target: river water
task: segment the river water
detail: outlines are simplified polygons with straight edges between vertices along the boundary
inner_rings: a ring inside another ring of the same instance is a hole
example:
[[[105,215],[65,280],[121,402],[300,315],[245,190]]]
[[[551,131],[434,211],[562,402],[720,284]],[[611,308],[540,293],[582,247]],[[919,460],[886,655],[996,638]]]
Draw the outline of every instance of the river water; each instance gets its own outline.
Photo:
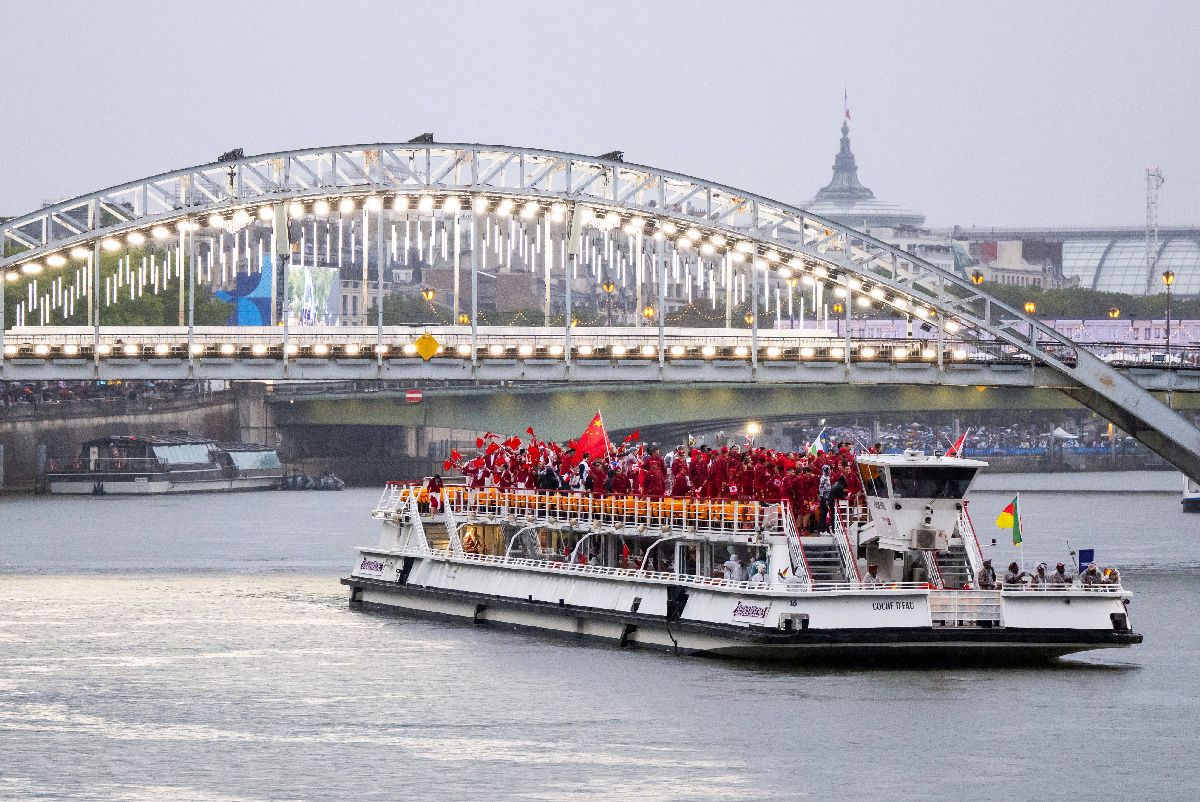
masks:
[[[995,516],[1019,486],[1026,529],[1025,562],[1065,560],[1067,548],[1095,547],[1101,564],[1118,564],[1135,595],[1130,616],[1147,641],[1140,647],[1068,658],[1054,668],[879,671],[779,669],[617,649],[450,624],[348,611],[339,577],[349,570],[355,545],[374,544],[373,491],[239,494],[130,499],[0,497],[0,800],[157,800],[428,799],[975,799],[1099,795],[1112,799],[1195,799],[1200,649],[1200,517],[1181,514],[1175,474],[1093,474],[1069,476],[990,476],[971,500],[984,548],[1003,566],[1016,551],[1006,543],[989,546]]]

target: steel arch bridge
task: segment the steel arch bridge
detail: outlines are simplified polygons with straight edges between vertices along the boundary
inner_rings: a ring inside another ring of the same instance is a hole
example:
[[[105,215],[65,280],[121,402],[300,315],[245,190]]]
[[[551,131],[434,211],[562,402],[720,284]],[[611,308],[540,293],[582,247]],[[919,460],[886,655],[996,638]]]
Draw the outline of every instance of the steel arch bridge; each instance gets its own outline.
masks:
[[[223,161],[166,173],[49,205],[0,224],[2,286],[38,276],[53,289],[29,293],[29,308],[40,307],[43,322],[53,322],[49,310],[86,303],[92,337],[41,343],[28,325],[6,336],[0,369],[14,375],[27,360],[91,363],[95,373],[138,372],[134,363],[163,358],[183,363],[191,376],[207,362],[247,356],[259,364],[276,355],[283,366],[334,353],[321,347],[319,331],[283,333],[277,348],[261,339],[281,336],[261,329],[231,351],[199,340],[193,325],[164,336],[153,348],[113,351],[111,330],[101,326],[100,268],[104,254],[155,242],[177,254],[174,267],[181,286],[186,277],[192,307],[196,284],[226,259],[229,240],[235,272],[239,257],[251,260],[251,237],[266,248],[283,256],[311,228],[312,260],[318,260],[321,220],[328,244],[330,220],[353,218],[351,259],[360,245],[363,311],[368,299],[370,251],[375,251],[377,309],[382,316],[383,285],[396,247],[387,248],[384,227],[398,216],[415,225],[421,248],[453,233],[455,335],[469,340],[455,348],[473,375],[497,346],[481,321],[477,293],[481,250],[502,248],[527,258],[531,273],[545,273],[547,313],[552,281],[564,285],[562,343],[538,347],[537,358],[562,362],[564,375],[591,355],[572,344],[571,289],[583,272],[617,271],[623,284],[634,284],[658,330],[652,350],[660,374],[625,376],[617,369],[600,378],[612,381],[659,379],[668,360],[698,357],[678,341],[668,352],[667,287],[710,294],[715,311],[721,284],[726,328],[737,298],[747,306],[748,341],[725,356],[748,363],[747,381],[761,381],[760,315],[781,285],[811,287],[816,309],[830,293],[847,325],[857,306],[882,308],[909,318],[932,333],[928,360],[942,370],[955,342],[995,347],[1056,378],[1059,389],[1120,426],[1187,474],[1200,479],[1200,432],[1122,371],[1037,320],[983,292],[968,280],[864,234],[798,208],[727,186],[621,160],[520,147],[410,142],[303,149]],[[851,342],[848,324],[843,343],[832,343],[818,355],[851,368],[867,351]],[[459,236],[469,243],[470,304],[459,303]],[[390,353],[380,317],[371,352],[379,367],[411,352]],[[135,271],[127,259],[124,274],[130,289]],[[586,236],[592,256],[576,244]],[[114,298],[120,278],[104,292]],[[447,349],[433,361],[454,358]],[[73,268],[76,284],[65,287]]]

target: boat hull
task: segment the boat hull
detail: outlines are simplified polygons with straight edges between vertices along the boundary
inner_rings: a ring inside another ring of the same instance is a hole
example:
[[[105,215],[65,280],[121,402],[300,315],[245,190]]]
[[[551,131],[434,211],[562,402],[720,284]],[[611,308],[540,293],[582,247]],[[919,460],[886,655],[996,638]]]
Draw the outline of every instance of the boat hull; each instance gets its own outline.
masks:
[[[47,486],[50,493],[60,495],[149,495],[173,493],[219,492],[276,489],[280,483],[277,477],[220,478],[178,482],[159,476],[106,478],[58,476],[51,475],[48,480]]]
[[[681,619],[668,622],[663,615],[619,611],[464,590],[427,587],[385,580],[351,576],[341,581],[351,588],[350,606],[361,610],[466,621],[476,625],[535,632],[626,647],[669,651],[689,655],[797,664],[914,665],[1005,665],[1044,662],[1069,654],[1100,648],[1124,647],[1141,642],[1142,636],[1133,632],[1102,629],[951,627],[848,627],[783,631],[772,627],[744,626]]]

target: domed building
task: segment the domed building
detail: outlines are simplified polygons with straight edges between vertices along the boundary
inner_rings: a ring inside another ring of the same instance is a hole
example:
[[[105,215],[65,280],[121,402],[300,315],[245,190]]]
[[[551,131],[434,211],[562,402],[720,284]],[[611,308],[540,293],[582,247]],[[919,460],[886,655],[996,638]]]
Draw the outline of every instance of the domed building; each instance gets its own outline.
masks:
[[[816,214],[863,231],[883,228],[895,230],[916,229],[923,227],[925,215],[877,199],[873,192],[859,181],[855,157],[851,150],[848,121],[842,121],[840,149],[835,159],[832,180],[817,192],[813,199],[803,205],[806,210]]]

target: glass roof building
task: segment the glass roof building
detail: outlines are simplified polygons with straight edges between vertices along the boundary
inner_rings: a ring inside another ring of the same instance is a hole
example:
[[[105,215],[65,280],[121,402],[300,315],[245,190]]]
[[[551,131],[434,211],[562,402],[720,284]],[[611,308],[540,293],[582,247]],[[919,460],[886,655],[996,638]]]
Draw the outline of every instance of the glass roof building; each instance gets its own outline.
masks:
[[[1061,274],[1068,278],[1077,278],[1081,288],[1136,295],[1153,294],[1165,291],[1160,274],[1168,270],[1175,272],[1174,293],[1181,295],[1200,295],[1200,227],[1159,227],[1158,235],[1157,263],[1152,269],[1147,266],[1145,229],[1139,227],[1079,228],[1061,229],[1037,228],[954,229],[946,233],[955,241],[1013,241],[1061,244]]]

